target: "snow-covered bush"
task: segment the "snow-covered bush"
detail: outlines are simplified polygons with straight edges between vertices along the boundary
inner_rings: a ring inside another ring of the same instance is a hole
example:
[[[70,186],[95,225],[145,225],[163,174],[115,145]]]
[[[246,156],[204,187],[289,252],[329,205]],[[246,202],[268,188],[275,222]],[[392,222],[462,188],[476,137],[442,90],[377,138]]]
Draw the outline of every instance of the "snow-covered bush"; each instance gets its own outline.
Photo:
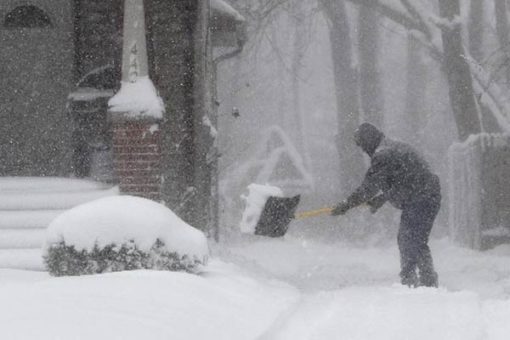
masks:
[[[58,216],[48,227],[46,242],[44,248],[44,258],[48,271],[54,276],[91,274],[125,270],[148,269],[196,272],[203,265],[207,264],[208,252],[207,239],[202,232],[188,225],[166,207],[150,200],[131,196],[114,196],[100,199],[74,208]]]

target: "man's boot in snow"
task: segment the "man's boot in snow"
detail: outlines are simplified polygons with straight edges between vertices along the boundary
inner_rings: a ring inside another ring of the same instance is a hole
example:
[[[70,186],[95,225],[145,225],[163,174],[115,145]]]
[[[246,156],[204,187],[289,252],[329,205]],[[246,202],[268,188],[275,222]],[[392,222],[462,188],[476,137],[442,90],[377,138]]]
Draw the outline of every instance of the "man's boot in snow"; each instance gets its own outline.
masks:
[[[428,273],[425,274],[421,272],[420,271],[419,286],[428,287],[432,287],[437,288],[438,286],[438,276],[436,272]]]
[[[413,272],[406,273],[402,273],[400,274],[401,278],[401,284],[404,285],[405,285],[411,288],[415,288],[417,287],[419,283],[418,278],[415,271],[411,271]]]

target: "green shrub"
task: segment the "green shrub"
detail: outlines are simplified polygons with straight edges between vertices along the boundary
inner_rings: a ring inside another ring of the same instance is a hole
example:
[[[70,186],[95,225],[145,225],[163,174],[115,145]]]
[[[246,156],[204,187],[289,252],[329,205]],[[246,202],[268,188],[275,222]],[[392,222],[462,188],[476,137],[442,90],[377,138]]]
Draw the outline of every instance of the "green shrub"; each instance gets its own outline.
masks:
[[[191,258],[187,255],[182,256],[175,252],[171,252],[166,249],[164,243],[158,239],[148,252],[140,249],[136,245],[134,241],[130,241],[120,245],[112,244],[102,247],[95,245],[92,251],[85,250],[78,250],[72,245],[66,245],[65,241],[48,246],[47,251],[44,257],[44,261],[50,274],[54,276],[69,276],[95,274],[128,270],[147,269],[177,271],[196,272],[201,264],[205,266],[204,259]]]

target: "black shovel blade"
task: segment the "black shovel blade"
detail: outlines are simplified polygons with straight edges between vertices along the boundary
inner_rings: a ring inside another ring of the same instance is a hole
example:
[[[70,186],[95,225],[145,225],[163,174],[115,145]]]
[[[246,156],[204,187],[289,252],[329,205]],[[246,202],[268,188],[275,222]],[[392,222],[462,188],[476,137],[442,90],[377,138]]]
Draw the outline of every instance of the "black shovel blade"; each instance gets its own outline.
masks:
[[[297,206],[300,200],[300,195],[288,198],[282,197],[269,197],[265,204],[265,205],[255,229],[255,235],[259,235],[273,237],[282,237],[286,232],[290,222],[294,217]]]

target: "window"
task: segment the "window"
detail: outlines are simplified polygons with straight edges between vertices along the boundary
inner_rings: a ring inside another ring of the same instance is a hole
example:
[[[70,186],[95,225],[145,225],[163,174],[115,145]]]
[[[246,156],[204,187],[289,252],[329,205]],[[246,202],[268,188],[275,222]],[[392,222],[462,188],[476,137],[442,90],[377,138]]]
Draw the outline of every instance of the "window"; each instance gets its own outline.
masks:
[[[52,25],[51,21],[49,17],[44,11],[37,7],[32,5],[27,5],[25,6],[19,6],[17,7],[6,15],[4,23],[4,27],[9,28],[40,28],[51,27]]]

